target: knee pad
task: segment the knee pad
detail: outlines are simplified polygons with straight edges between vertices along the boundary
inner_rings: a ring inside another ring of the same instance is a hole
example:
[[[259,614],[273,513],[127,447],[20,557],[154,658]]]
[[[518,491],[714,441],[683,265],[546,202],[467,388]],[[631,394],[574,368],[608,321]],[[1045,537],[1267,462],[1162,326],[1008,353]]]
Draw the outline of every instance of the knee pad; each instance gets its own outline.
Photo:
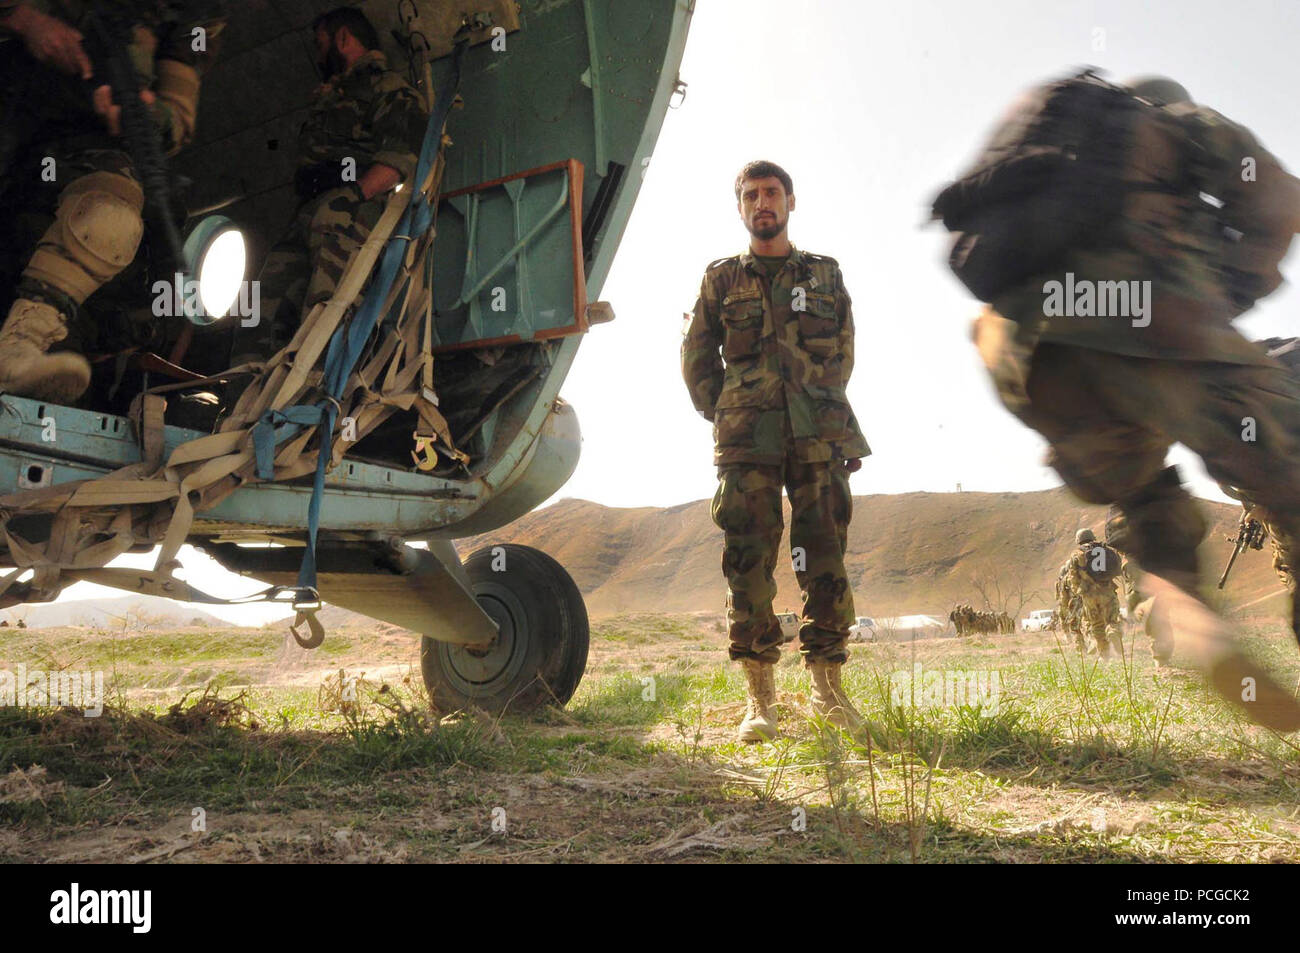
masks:
[[[140,185],[126,176],[105,172],[95,172],[77,179],[62,192],[54,224],[44,234],[23,276],[43,281],[62,291],[79,304],[127,267],[135,257],[143,234],[142,214],[144,199]]]

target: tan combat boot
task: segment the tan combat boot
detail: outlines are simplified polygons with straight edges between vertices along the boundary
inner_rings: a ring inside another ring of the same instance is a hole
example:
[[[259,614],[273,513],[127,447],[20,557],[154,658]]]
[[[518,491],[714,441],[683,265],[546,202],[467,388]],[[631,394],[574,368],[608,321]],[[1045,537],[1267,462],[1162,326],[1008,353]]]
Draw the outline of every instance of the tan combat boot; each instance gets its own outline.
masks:
[[[59,403],[71,403],[81,396],[89,385],[91,374],[90,365],[83,356],[70,352],[46,353],[52,345],[67,337],[66,319],[52,305],[20,298],[15,301],[0,332],[0,393]]]
[[[856,734],[866,729],[866,722],[850,701],[841,684],[840,673],[843,664],[814,660],[808,664],[812,686],[812,705],[815,713],[842,730]]]
[[[737,731],[738,740],[744,743],[755,743],[774,739],[778,735],[776,705],[776,694],[773,664],[747,659],[742,662],[747,681],[748,701],[745,716]]]

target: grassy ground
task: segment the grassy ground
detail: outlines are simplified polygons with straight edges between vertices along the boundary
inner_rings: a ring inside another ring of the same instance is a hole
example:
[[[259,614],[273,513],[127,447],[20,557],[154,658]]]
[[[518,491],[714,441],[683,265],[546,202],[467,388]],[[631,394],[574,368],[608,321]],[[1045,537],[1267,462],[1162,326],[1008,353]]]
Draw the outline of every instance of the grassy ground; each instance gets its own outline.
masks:
[[[86,633],[69,630],[8,632],[0,646],[0,667],[104,669],[111,705],[99,719],[61,710],[0,709],[0,859],[15,861],[273,861],[834,860],[955,862],[1300,861],[1300,755],[1296,742],[1247,725],[1215,700],[1195,673],[1155,673],[1141,635],[1125,661],[1097,662],[1060,649],[1052,633],[855,646],[844,681],[875,726],[873,745],[819,728],[807,719],[807,678],[793,653],[777,668],[784,737],[771,745],[743,746],[732,740],[744,700],[741,673],[726,661],[718,617],[634,615],[594,622],[589,672],[569,708],[526,719],[465,714],[439,720],[427,711],[410,636],[389,627],[330,634],[316,656],[285,643],[280,630]],[[1245,627],[1255,649],[1294,682],[1300,674],[1300,654],[1276,624]],[[974,674],[985,692],[982,705],[966,690]],[[921,667],[914,696],[898,673],[915,673]]]

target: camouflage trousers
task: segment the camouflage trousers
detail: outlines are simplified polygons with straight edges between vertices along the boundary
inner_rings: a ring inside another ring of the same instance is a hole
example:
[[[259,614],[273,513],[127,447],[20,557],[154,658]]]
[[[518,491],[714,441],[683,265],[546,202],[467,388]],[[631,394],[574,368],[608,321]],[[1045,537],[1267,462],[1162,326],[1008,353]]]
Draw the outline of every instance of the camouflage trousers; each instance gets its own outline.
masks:
[[[1048,460],[1072,491],[1085,502],[1118,504],[1132,537],[1129,548],[1139,565],[1200,596],[1202,582],[1196,548],[1207,532],[1206,519],[1165,458],[1171,443],[1181,442],[1200,456],[1212,478],[1240,489],[1270,512],[1288,566],[1297,564],[1290,548],[1300,537],[1300,388],[1281,367],[1141,358],[1045,342],[1027,353],[1008,339],[1002,345],[985,337],[980,349],[1004,403],[1019,419],[1046,438],[1050,446]],[[1246,440],[1245,417],[1253,424]]]
[[[1082,606],[1077,596],[1071,595],[1067,597],[1062,597],[1058,602],[1058,612],[1063,632],[1067,635],[1072,635],[1077,648],[1083,649],[1085,644],[1084,633],[1082,622]]]
[[[1251,515],[1260,520],[1269,538],[1272,554],[1272,567],[1280,580],[1287,589],[1294,593],[1296,589],[1295,556],[1300,555],[1300,540],[1296,539],[1293,531],[1289,533],[1287,524],[1260,507],[1253,507]]]
[[[316,305],[332,298],[349,260],[363,244],[381,217],[385,204],[385,198],[362,200],[355,189],[342,187],[325,192],[300,206],[288,230],[268,253],[260,274],[260,298],[259,319],[255,325],[237,328],[234,349],[235,363],[269,356],[288,344],[304,317]]]
[[[783,533],[782,486],[787,490],[791,507],[790,545],[796,576],[804,597],[799,632],[801,651],[806,660],[846,661],[848,632],[855,619],[853,600],[844,565],[852,503],[847,472],[839,462],[803,463],[787,459],[783,467],[743,464],[720,466],[718,487],[711,506],[712,519],[724,532],[722,567],[728,583],[729,655],[733,660],[752,659],[773,663],[779,659],[783,633],[772,606],[776,591],[774,572]]]
[[[1081,647],[1086,646],[1086,638],[1090,636],[1099,655],[1105,655],[1109,647],[1122,651],[1122,628],[1118,597],[1113,586],[1108,584],[1085,587],[1078,598],[1079,613],[1076,643]]]

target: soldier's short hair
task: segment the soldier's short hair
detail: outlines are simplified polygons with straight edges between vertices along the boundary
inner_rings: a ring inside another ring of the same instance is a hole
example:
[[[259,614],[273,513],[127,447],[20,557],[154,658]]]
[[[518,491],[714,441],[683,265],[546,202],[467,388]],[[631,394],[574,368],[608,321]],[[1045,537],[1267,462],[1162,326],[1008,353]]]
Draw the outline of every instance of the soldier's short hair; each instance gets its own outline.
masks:
[[[341,6],[320,15],[312,22],[312,31],[324,31],[332,40],[339,29],[345,28],[368,50],[376,50],[380,48],[380,41],[377,31],[366,15],[358,8],[347,6]]]
[[[756,160],[748,163],[742,168],[735,181],[735,194],[738,202],[740,199],[742,184],[745,179],[758,179],[770,177],[777,177],[782,184],[788,197],[793,194],[792,179],[786,171],[775,163],[765,160]]]

